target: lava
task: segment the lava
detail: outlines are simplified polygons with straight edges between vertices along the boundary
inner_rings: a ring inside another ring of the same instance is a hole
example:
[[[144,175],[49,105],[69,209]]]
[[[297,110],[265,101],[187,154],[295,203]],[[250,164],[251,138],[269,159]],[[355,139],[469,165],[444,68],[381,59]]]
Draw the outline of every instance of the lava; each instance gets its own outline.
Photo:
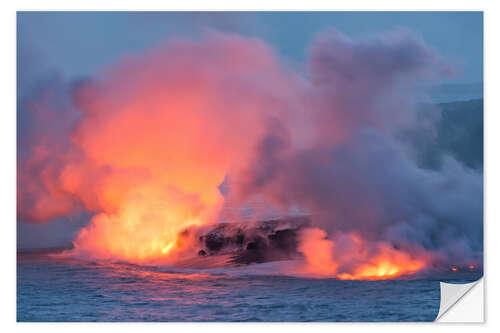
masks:
[[[428,266],[430,255],[425,253],[411,255],[403,251],[398,250],[383,242],[374,243],[368,242],[356,233],[336,236],[338,241],[327,239],[327,232],[317,228],[312,229],[305,229],[302,235],[302,240],[300,250],[304,255],[307,265],[303,272],[314,276],[336,278],[344,280],[363,280],[386,279],[413,274]],[[351,242],[351,246],[347,249],[338,244],[345,243],[346,238]]]
[[[391,258],[391,255],[382,255],[371,260],[371,263],[363,265],[355,270],[354,274],[344,273],[338,275],[338,279],[349,280],[362,280],[387,279],[405,275],[409,275],[419,271],[426,266],[424,260],[412,259],[409,256],[401,252],[398,259],[394,258]]]

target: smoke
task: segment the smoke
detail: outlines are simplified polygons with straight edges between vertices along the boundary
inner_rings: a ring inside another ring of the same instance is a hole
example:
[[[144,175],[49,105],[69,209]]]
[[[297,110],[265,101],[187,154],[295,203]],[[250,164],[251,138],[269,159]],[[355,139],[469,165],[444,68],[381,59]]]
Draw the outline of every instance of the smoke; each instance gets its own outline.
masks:
[[[303,231],[299,248],[308,263],[307,272],[343,278],[390,276],[416,271],[435,262],[469,263],[482,261],[482,174],[463,166],[450,156],[444,158],[440,169],[432,170],[419,167],[411,146],[399,137],[406,131],[419,131],[424,135],[433,132],[434,115],[419,112],[418,103],[426,98],[425,85],[449,75],[450,71],[445,61],[417,36],[403,29],[362,40],[353,40],[336,31],[320,34],[310,47],[306,75],[298,74],[266,44],[259,39],[212,32],[195,41],[178,37],[142,54],[128,55],[90,79],[70,85],[70,101],[59,106],[71,119],[50,117],[55,107],[49,97],[35,97],[32,110],[39,128],[19,161],[18,216],[24,221],[41,222],[67,215],[79,208],[91,213],[92,219],[75,237],[73,254],[99,259],[124,260],[135,262],[172,260],[190,254],[190,241],[177,235],[187,227],[215,222],[225,201],[241,206],[258,197],[286,214],[297,209],[310,214],[312,227]],[[224,183],[230,187],[226,195],[220,193],[219,186]],[[49,130],[59,124],[64,130]]]
[[[81,113],[81,118],[65,140],[52,131],[45,131],[42,139],[35,141],[27,158],[21,161],[19,215],[23,220],[42,221],[68,214],[79,204],[95,214],[92,220],[78,235],[74,241],[76,251],[91,257],[142,261],[164,256],[176,243],[177,234],[186,227],[212,221],[223,200],[218,188],[229,170],[244,162],[262,131],[261,125],[266,119],[283,113],[294,99],[292,90],[288,85],[298,78],[282,69],[270,48],[259,40],[214,33],[199,41],[175,39],[145,54],[125,57],[113,67],[74,87],[72,94],[72,107]],[[41,114],[36,124],[50,125],[50,115]],[[51,142],[68,142],[69,149],[58,149]]]
[[[433,119],[419,113],[418,102],[425,97],[421,82],[436,80],[449,73],[444,61],[418,38],[406,31],[398,31],[379,37],[362,41],[354,41],[336,32],[322,35],[310,49],[310,82],[308,116],[312,121],[312,129],[308,144],[301,147],[290,144],[295,129],[291,128],[287,131],[270,131],[258,146],[253,164],[235,177],[242,186],[236,187],[240,198],[257,192],[284,207],[298,206],[312,214],[313,224],[328,232],[333,241],[353,232],[371,245],[366,249],[336,248],[332,253],[341,258],[331,262],[333,267],[354,252],[359,259],[364,250],[372,253],[365,262],[383,252],[399,252],[392,261],[417,262],[409,266],[413,271],[429,262],[453,262],[459,264],[482,261],[482,233],[483,199],[482,174],[465,167],[450,156],[444,156],[440,170],[421,169],[413,156],[412,148],[399,139],[399,134],[410,129],[428,135]],[[417,257],[403,260],[404,253],[413,254]],[[344,272],[352,275],[356,270],[345,267]],[[317,242],[317,233],[311,233],[312,243]]]

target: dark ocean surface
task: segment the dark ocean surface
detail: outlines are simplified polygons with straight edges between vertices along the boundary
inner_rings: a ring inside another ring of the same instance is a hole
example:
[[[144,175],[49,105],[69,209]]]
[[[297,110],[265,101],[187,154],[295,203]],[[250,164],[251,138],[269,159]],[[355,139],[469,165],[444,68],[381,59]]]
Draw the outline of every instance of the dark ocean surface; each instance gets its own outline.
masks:
[[[340,281],[333,279],[309,279],[278,275],[252,275],[242,269],[243,274],[237,274],[239,269],[224,271],[177,271],[164,268],[124,264],[94,263],[65,259],[56,259],[43,254],[18,254],[17,273],[17,321],[23,321],[171,321],[276,321],[433,321],[438,314],[440,301],[440,291],[439,280]],[[471,277],[460,282],[478,278]]]

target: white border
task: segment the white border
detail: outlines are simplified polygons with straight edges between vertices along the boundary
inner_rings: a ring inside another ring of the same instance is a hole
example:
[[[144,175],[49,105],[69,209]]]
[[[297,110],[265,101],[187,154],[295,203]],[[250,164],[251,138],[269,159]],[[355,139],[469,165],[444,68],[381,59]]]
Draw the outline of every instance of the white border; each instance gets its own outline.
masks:
[[[385,10],[392,11],[416,10],[429,11],[460,11],[483,10],[487,3],[486,1],[447,0],[436,1],[428,0],[410,1],[404,2],[383,0],[374,2],[369,0],[363,1],[351,1],[339,2],[315,0],[301,1],[287,0],[262,0],[242,1],[214,0],[210,1],[194,0],[171,3],[158,0],[135,1],[131,0],[101,1],[96,0],[67,2],[59,0],[46,0],[42,2],[34,0],[23,0],[18,2],[17,10],[122,10],[126,11],[145,10],[157,11],[162,10],[218,10],[229,11],[233,10],[246,11],[274,11],[278,10],[299,11],[323,11],[327,10],[360,11],[381,11]]]
[[[13,330],[64,332],[88,332],[88,329],[97,330],[108,330],[112,327],[124,332],[135,332],[139,329],[162,332],[169,331],[201,330],[205,332],[255,332],[255,330],[279,330],[297,332],[311,328],[320,331],[329,332],[333,330],[342,329],[365,331],[365,329],[388,332],[421,332],[423,326],[408,324],[320,324],[223,324],[219,323],[201,324],[22,324],[15,324],[16,312],[15,276],[16,264],[15,251],[16,247],[15,180],[15,154],[16,65],[15,46],[16,10],[235,10],[374,10],[378,11],[389,10],[484,10],[485,34],[485,137],[485,250],[486,299],[485,325],[437,324],[425,324],[425,330],[434,330],[451,329],[455,332],[470,331],[498,326],[499,316],[495,315],[500,307],[494,295],[500,295],[499,289],[498,266],[494,262],[500,241],[494,238],[499,237],[500,214],[498,208],[500,181],[500,161],[498,154],[500,139],[499,118],[500,106],[498,102],[499,55],[498,33],[500,29],[497,1],[451,1],[422,0],[405,2],[392,0],[335,2],[310,0],[304,1],[283,1],[255,0],[244,2],[238,2],[226,0],[168,2],[164,1],[134,0],[106,1],[98,0],[76,1],[50,0],[39,1],[31,0],[21,0],[14,2],[3,1],[1,5],[0,33],[3,49],[0,53],[2,105],[0,112],[1,137],[0,166],[1,237],[0,243],[2,247],[1,253],[3,266],[1,277],[1,308],[2,330],[6,332]]]

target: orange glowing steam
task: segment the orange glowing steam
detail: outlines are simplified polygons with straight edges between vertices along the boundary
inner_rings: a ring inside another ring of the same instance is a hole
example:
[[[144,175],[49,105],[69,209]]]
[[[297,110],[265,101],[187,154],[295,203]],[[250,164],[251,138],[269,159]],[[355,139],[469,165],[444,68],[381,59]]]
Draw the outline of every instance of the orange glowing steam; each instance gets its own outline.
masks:
[[[310,228],[303,230],[298,250],[303,253],[308,264],[303,270],[306,274],[321,277],[334,276],[337,271],[338,265],[333,258],[333,253],[334,243],[330,240],[326,239],[327,233],[319,228]]]
[[[215,34],[203,41],[176,40],[140,56],[126,58],[100,75],[100,79],[83,85],[75,91],[74,106],[83,112],[83,117],[72,134],[72,142],[77,148],[62,167],[57,186],[70,194],[88,210],[95,213],[89,225],[80,231],[73,243],[75,248],[71,253],[97,259],[122,260],[133,262],[169,261],[189,250],[188,239],[178,240],[178,234],[187,227],[213,222],[223,200],[218,188],[229,171],[248,160],[247,156],[262,135],[265,119],[286,108],[280,106],[281,101],[272,96],[283,95],[283,101],[293,100],[292,88],[287,87],[294,79],[282,72],[273,54],[264,43],[254,39]],[[266,90],[262,89],[261,82],[266,82]]]

